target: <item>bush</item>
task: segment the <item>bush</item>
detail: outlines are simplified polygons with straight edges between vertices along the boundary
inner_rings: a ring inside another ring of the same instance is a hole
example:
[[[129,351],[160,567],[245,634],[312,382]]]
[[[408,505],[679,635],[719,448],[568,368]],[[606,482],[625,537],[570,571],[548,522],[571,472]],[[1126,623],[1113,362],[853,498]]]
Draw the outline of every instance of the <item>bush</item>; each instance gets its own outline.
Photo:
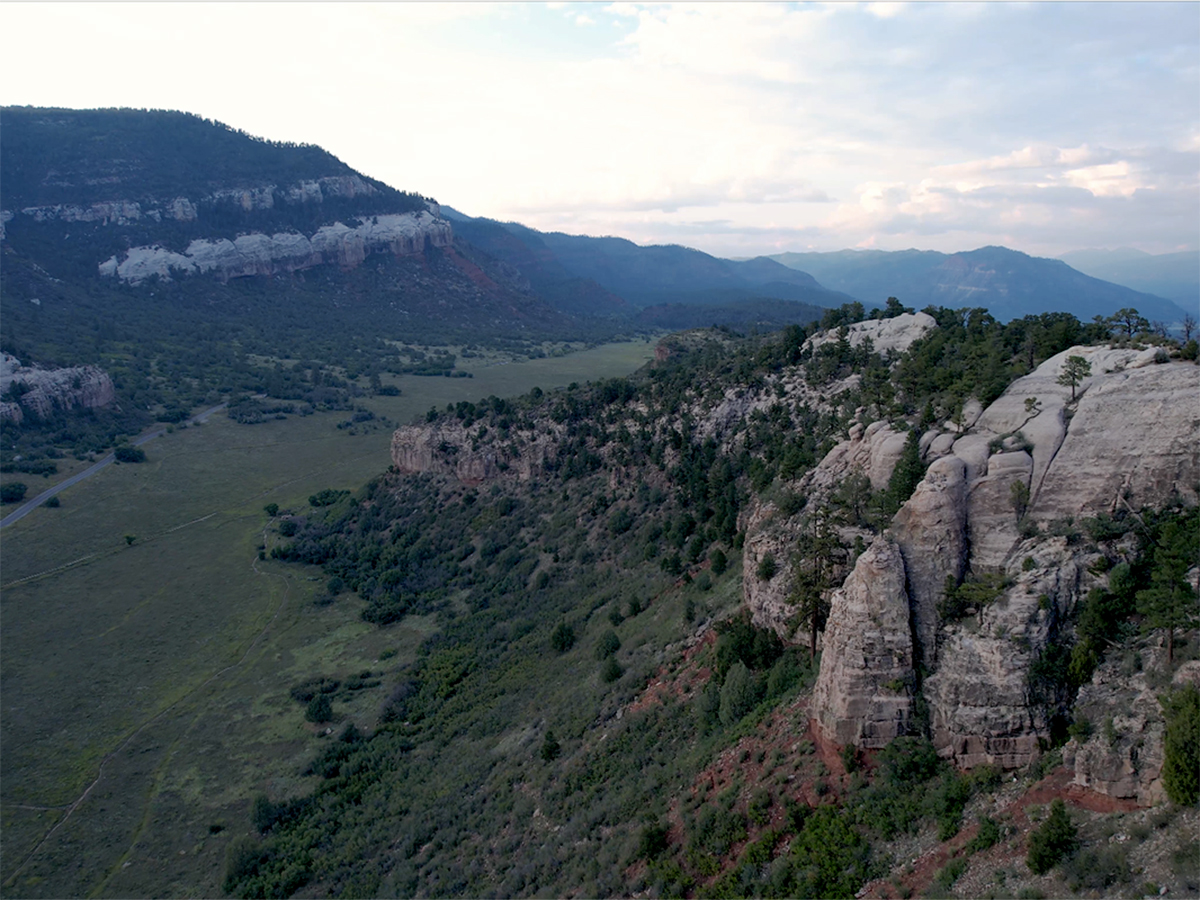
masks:
[[[575,645],[576,637],[573,627],[564,622],[556,626],[551,636],[551,646],[557,653],[565,653]]]
[[[145,451],[138,447],[128,446],[123,446],[115,449],[114,453],[114,457],[117,462],[124,463],[140,463],[146,461],[146,456]]]
[[[546,735],[540,750],[540,756],[543,761],[550,762],[558,758],[561,754],[561,746],[555,737],[552,731],[548,731]]]
[[[53,496],[45,501],[44,506],[51,508],[58,508],[61,506],[61,502],[58,496]]]
[[[1030,834],[1026,862],[1031,871],[1037,875],[1043,875],[1060,862],[1075,851],[1078,843],[1076,826],[1072,823],[1062,799],[1055,799],[1051,804],[1049,816],[1041,825]]]
[[[725,553],[721,549],[717,548],[710,552],[709,557],[710,564],[713,575],[719,576],[725,572],[728,565],[728,561]]]
[[[1200,691],[1194,686],[1188,686],[1160,699],[1166,720],[1165,753],[1162,775],[1164,788],[1171,801],[1182,806],[1194,805],[1200,797]]]
[[[645,826],[640,833],[637,854],[637,858],[650,860],[660,856],[668,848],[668,828],[656,823]]]
[[[305,717],[308,721],[319,724],[331,721],[332,717],[332,708],[331,703],[327,695],[323,694],[319,694],[309,701],[306,707]]]
[[[621,643],[618,637],[614,631],[609,630],[602,635],[597,642],[595,648],[595,655],[597,659],[603,659],[611,657],[620,649]]]
[[[13,503],[22,501],[26,495],[27,487],[24,483],[12,482],[0,486],[0,503]]]
[[[615,656],[609,656],[606,661],[601,670],[601,679],[606,684],[610,684],[618,680],[624,674],[624,670],[617,661]]]
[[[767,553],[758,563],[756,571],[756,575],[760,581],[769,581],[774,577],[778,570],[778,566],[774,557],[771,553]]]

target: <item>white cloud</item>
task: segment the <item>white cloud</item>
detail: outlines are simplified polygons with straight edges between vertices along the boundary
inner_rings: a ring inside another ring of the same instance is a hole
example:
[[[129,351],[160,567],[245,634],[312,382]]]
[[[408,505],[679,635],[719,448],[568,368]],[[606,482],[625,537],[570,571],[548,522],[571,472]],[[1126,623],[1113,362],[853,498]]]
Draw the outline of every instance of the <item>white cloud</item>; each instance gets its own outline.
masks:
[[[0,4],[8,71],[38,74],[0,82],[0,101],[43,105],[181,107],[272,138],[318,143],[359,169],[404,189],[418,190],[469,212],[580,232],[621,233],[644,240],[689,238],[716,252],[743,252],[758,240],[768,249],[790,240],[826,247],[908,242],[944,250],[954,241],[978,240],[1049,253],[1089,244],[1200,244],[1200,52],[1192,9],[1165,4],[911,4],[609,4],[239,4],[187,4],[77,4]],[[238,66],[212,66],[217,52],[237,52]],[[97,47],[137,45],[138,54],[99,54]],[[44,47],[53,44],[56,58],[79,63],[46,66]],[[616,23],[612,29],[581,27],[602,15]]]

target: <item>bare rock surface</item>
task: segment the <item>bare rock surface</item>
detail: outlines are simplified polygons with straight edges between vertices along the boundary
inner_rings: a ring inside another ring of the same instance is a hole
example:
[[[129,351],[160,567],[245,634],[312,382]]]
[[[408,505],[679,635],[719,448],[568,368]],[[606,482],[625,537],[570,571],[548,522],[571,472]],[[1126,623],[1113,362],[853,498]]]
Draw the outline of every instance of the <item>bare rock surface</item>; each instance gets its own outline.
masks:
[[[1064,749],[1064,764],[1073,769],[1075,784],[1115,798],[1133,800],[1146,807],[1166,800],[1161,778],[1164,755],[1165,724],[1156,691],[1149,686],[1145,671],[1131,670],[1130,661],[1113,654],[1098,667],[1090,683],[1081,687],[1075,706],[1077,716],[1088,719],[1093,731],[1086,739],[1072,738]]]
[[[825,735],[839,744],[853,744],[868,748],[882,747],[907,730],[912,706],[913,649],[908,625],[909,607],[905,586],[904,564],[898,545],[881,536],[860,557],[843,586],[833,594],[829,625],[825,633],[821,667],[811,705]]]
[[[466,484],[477,484],[503,477],[526,481],[541,473],[547,461],[554,458],[558,435],[518,435],[506,441],[477,444],[478,429],[469,429],[457,423],[401,426],[393,435],[391,446],[391,458],[398,471],[405,474],[432,473],[452,476]]]
[[[88,366],[52,369],[25,366],[14,356],[4,353],[0,355],[0,395],[15,398],[0,403],[0,421],[20,424],[28,418],[45,420],[56,412],[82,408],[101,408],[112,404],[115,399],[114,385],[109,375],[96,366]]]
[[[353,268],[361,264],[370,252],[387,251],[397,255],[412,255],[422,252],[426,244],[442,248],[452,245],[453,234],[449,221],[424,212],[374,216],[352,228],[340,222],[321,227],[310,238],[298,233],[256,234],[243,235],[233,240],[193,240],[182,254],[157,246],[135,247],[100,264],[99,274],[135,284],[154,276],[169,280],[173,276],[210,272],[223,279],[298,270],[325,263],[335,263],[344,268]]]
[[[917,340],[936,327],[936,320],[926,312],[902,313],[892,318],[858,322],[847,327],[847,339],[852,347],[857,347],[870,338],[875,351],[885,356],[888,352],[903,353]],[[837,341],[839,337],[839,329],[828,329],[808,339],[805,343],[806,348],[815,349],[825,344]]]
[[[937,656],[938,603],[944,595],[947,575],[960,579],[968,561],[966,465],[958,457],[950,456],[937,460],[930,465],[922,482],[894,519],[891,529],[904,560],[915,635],[925,666],[932,666]]]
[[[773,504],[761,502],[756,498],[752,502],[742,524],[746,535],[743,547],[743,597],[753,623],[758,627],[771,628],[784,640],[798,642],[802,640],[795,618],[797,610],[790,598],[794,582],[793,564],[800,527],[799,521],[786,519]],[[760,579],[757,575],[759,564],[768,554],[777,561],[777,570],[771,579]]]

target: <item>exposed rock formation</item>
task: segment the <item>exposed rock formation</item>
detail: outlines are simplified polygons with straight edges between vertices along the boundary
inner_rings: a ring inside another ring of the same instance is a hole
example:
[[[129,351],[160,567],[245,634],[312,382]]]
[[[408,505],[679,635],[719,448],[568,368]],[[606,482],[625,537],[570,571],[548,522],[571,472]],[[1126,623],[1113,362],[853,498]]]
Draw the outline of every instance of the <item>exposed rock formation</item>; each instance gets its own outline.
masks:
[[[23,366],[18,359],[4,352],[0,357],[0,396],[7,398],[0,403],[0,421],[20,424],[28,418],[45,420],[56,412],[80,408],[101,408],[115,401],[114,387],[110,377],[100,368],[91,366],[51,369]]]
[[[168,279],[179,274],[212,273],[223,279],[298,270],[325,263],[336,263],[344,268],[357,267],[370,252],[389,251],[397,256],[421,253],[426,245],[444,248],[453,244],[453,234],[449,222],[425,212],[375,216],[354,228],[338,223],[320,228],[311,238],[295,233],[242,235],[234,240],[194,240],[182,254],[157,246],[131,248],[120,260],[115,255],[98,267],[100,274],[136,284],[152,276]]]
[[[1164,750],[1165,726],[1156,692],[1148,684],[1145,671],[1130,667],[1130,661],[1109,657],[1094,673],[1092,681],[1080,689],[1075,708],[1078,716],[1087,719],[1093,727],[1093,733],[1083,741],[1072,737],[1063,751],[1064,764],[1075,770],[1075,784],[1115,798],[1133,800],[1142,805],[1152,805],[1166,800],[1161,778]],[[1146,658],[1162,655],[1147,651]]]
[[[968,562],[966,465],[958,457],[948,456],[931,463],[924,479],[893,521],[892,530],[903,557],[912,611],[914,633],[925,666],[933,666],[937,657],[938,604],[944,595],[947,575],[959,580]]]
[[[391,455],[394,465],[402,474],[433,473],[453,476],[465,484],[477,484],[504,476],[526,481],[543,471],[548,461],[554,460],[557,436],[549,434],[518,436],[504,442],[489,442],[477,449],[475,439],[477,431],[458,424],[404,425],[394,433],[391,445]]]
[[[814,689],[813,708],[825,733],[839,744],[851,743],[868,748],[880,748],[907,731],[912,703],[910,692],[913,667],[912,645],[909,628],[909,605],[905,587],[904,565],[897,545],[881,536],[860,557],[843,587],[834,593],[818,680]]]
[[[925,312],[905,313],[892,318],[858,322],[847,327],[847,339],[852,347],[857,347],[867,339],[871,340],[874,350],[882,355],[892,352],[901,353],[936,326],[936,320]],[[813,349],[839,339],[839,329],[828,329],[808,339],[804,347]]]
[[[797,629],[796,609],[789,599],[794,584],[793,563],[800,523],[786,521],[774,505],[754,499],[740,524],[746,535],[743,547],[743,595],[753,623],[758,627],[771,628],[784,640],[799,642],[803,640]],[[777,570],[772,578],[765,580],[758,578],[756,574],[760,562],[770,554],[778,564]]]
[[[930,672],[923,686],[938,752],[964,768],[985,763],[1017,768],[1035,758],[1049,725],[1029,692],[1029,670],[1061,623],[1097,578],[1086,571],[1091,555],[1082,547],[1044,534],[1051,522],[1114,510],[1119,504],[1159,506],[1177,496],[1194,503],[1200,474],[1200,368],[1186,363],[1154,364],[1154,351],[1077,347],[1060,354],[1017,382],[981,414],[964,409],[963,433],[950,444],[945,434],[928,433],[921,439],[928,458],[935,457],[922,483],[892,523],[917,646]],[[836,741],[872,731],[877,714],[864,702],[863,686],[897,677],[894,661],[877,662],[858,651],[852,660],[832,657],[827,648],[819,683],[825,686],[813,702],[816,715]],[[941,623],[937,613],[946,578],[988,572],[1004,573],[1008,583],[996,600],[965,621]],[[1120,774],[1131,760],[1101,762],[1091,743],[1080,751],[1084,775],[1116,795],[1153,798],[1147,783]],[[1070,403],[1070,389],[1056,383],[1067,356],[1088,358],[1093,374],[1076,387],[1077,403]],[[1043,533],[1023,541],[1018,533],[1021,495],[1014,496],[1014,484],[1028,491],[1026,515]],[[826,647],[844,627],[837,617],[849,614],[844,598],[829,620]],[[848,450],[842,445],[821,463],[831,471]],[[882,665],[880,672],[854,672],[855,665]]]

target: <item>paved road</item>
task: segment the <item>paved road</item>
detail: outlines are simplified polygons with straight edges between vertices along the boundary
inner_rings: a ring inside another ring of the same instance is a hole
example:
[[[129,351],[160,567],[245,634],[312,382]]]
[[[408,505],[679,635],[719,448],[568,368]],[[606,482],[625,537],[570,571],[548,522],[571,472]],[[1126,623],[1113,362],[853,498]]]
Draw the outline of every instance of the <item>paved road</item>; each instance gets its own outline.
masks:
[[[114,462],[114,455],[110,453],[88,468],[44,491],[23,504],[11,513],[0,520],[0,528],[6,527],[22,518],[34,509],[63,490],[81,481],[94,475]],[[186,424],[190,425],[205,421],[211,414],[225,408],[228,404],[223,403],[206,410],[187,420]],[[132,442],[135,447],[143,444],[166,433],[166,425],[140,436]]]

